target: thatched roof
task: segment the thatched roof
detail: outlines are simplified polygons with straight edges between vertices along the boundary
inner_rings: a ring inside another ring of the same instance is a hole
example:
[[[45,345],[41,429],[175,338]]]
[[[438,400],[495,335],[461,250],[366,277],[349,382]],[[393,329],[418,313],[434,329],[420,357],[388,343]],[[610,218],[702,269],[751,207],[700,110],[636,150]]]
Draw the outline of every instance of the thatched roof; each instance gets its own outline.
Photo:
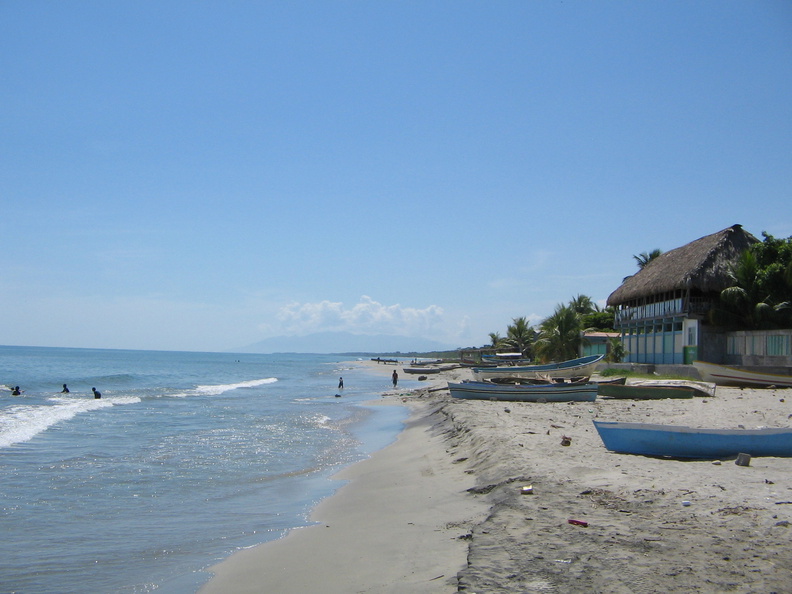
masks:
[[[716,233],[700,238],[686,245],[669,251],[654,259],[636,274],[626,279],[620,287],[609,296],[607,304],[613,306],[635,299],[649,296],[654,294],[689,288],[705,292],[718,292],[730,286],[728,274],[730,266],[736,261],[740,253],[758,240],[739,225],[735,225]]]

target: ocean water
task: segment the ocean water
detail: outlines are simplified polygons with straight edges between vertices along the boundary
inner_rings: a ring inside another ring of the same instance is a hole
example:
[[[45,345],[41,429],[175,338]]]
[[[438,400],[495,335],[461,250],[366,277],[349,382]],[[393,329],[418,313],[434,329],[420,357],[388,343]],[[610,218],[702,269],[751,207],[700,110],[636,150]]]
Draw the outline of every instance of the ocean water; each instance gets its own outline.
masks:
[[[407,412],[400,406],[370,406],[365,404],[391,388],[390,378],[329,355],[269,355],[97,350],[0,346],[0,592],[38,593],[91,592],[140,592],[193,593],[211,576],[203,570],[239,549],[281,537],[288,529],[309,524],[308,516],[314,505],[342,485],[329,476],[391,442],[400,430]],[[12,397],[10,389],[17,384],[25,392]],[[345,389],[337,390],[339,375],[344,377]],[[408,389],[418,382],[400,382],[400,388]],[[92,397],[92,386],[102,393],[102,399]],[[60,394],[62,383],[69,385],[70,393]]]

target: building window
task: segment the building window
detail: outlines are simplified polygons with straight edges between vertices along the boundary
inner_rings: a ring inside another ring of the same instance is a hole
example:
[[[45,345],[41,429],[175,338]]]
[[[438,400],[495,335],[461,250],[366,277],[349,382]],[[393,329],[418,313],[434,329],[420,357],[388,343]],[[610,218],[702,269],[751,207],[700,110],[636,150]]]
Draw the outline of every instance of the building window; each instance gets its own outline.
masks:
[[[790,343],[792,340],[792,336],[776,335],[769,335],[767,338],[767,355],[776,356],[789,356],[792,349],[790,349]]]

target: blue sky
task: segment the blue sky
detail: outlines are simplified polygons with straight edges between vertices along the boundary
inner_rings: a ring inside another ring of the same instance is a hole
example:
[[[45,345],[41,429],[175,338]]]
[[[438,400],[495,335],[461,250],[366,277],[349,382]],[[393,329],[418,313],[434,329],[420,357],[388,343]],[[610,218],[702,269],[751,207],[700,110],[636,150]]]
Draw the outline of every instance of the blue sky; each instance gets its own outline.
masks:
[[[275,2],[4,0],[0,4],[0,199],[4,241],[0,256],[0,344],[177,350],[229,350],[275,336],[333,331],[425,337],[456,346],[482,345],[519,315],[537,322],[579,293],[602,303],[636,267],[632,255],[658,248],[666,251],[739,222],[754,235],[792,236],[792,3],[725,1],[369,1]]]

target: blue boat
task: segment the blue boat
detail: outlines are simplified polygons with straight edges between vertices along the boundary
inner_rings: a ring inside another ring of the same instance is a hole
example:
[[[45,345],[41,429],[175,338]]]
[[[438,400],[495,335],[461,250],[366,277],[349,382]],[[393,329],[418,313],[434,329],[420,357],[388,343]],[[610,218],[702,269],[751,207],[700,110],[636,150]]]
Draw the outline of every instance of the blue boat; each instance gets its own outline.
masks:
[[[472,371],[475,379],[481,381],[503,377],[526,378],[534,378],[544,375],[553,377],[564,378],[583,376],[590,376],[598,363],[604,359],[604,353],[560,362],[540,365],[517,366],[483,367],[474,367]]]
[[[588,383],[580,384],[536,384],[526,385],[496,384],[485,382],[471,382],[453,383],[449,382],[448,386],[452,397],[462,399],[533,402],[572,402],[595,401],[597,394],[597,384]]]
[[[593,420],[593,422],[606,448],[613,452],[651,456],[694,459],[716,459],[734,457],[741,453],[745,453],[755,457],[771,456],[780,457],[792,457],[792,428],[732,429],[705,429],[682,426],[621,422],[606,422]]]

